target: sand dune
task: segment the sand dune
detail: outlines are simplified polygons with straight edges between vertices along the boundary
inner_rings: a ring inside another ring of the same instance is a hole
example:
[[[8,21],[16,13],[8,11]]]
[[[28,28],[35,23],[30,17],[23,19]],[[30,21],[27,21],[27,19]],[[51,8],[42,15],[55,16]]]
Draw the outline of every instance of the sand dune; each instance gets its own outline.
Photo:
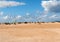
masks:
[[[60,23],[48,23],[36,24],[32,23],[34,24],[19,24],[13,25],[15,24],[9,25],[0,25],[0,42],[60,42]]]

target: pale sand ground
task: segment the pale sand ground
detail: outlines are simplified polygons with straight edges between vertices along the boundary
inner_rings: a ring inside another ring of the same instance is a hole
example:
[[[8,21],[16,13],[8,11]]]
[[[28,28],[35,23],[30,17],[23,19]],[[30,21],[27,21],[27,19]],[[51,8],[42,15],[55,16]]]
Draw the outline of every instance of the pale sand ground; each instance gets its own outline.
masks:
[[[10,25],[0,25],[0,42],[60,42],[60,23],[47,23],[49,24],[46,23],[44,24],[24,24]]]

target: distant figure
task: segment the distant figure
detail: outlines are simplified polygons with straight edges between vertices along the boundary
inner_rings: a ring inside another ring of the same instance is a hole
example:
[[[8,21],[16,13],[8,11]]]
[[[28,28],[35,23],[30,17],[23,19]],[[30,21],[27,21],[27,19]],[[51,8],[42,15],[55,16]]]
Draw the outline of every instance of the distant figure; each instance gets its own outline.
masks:
[[[40,24],[42,23],[38,22],[36,22]]]
[[[6,25],[10,25],[10,23],[3,23]]]
[[[26,24],[29,22],[24,22]]]
[[[21,24],[23,22],[18,22],[18,24]]]
[[[12,23],[15,25],[16,25],[16,23]]]

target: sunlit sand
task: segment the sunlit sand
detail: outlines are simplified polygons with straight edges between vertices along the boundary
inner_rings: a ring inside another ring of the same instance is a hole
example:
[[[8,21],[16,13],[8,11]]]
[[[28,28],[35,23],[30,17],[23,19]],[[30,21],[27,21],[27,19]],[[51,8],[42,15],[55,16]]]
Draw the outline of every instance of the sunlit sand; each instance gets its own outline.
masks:
[[[0,42],[60,42],[60,23],[39,23],[41,24],[37,23],[30,23],[26,24],[22,23],[24,24],[18,24],[14,25],[14,24],[9,25],[1,24],[0,27]]]

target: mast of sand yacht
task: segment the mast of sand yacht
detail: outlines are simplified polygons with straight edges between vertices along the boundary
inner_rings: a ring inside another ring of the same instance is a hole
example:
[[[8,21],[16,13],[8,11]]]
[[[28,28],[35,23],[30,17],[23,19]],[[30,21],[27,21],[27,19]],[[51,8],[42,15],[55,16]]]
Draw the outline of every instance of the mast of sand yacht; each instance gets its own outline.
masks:
[[[12,20],[13,20],[13,24],[16,24],[16,17],[14,16]]]

